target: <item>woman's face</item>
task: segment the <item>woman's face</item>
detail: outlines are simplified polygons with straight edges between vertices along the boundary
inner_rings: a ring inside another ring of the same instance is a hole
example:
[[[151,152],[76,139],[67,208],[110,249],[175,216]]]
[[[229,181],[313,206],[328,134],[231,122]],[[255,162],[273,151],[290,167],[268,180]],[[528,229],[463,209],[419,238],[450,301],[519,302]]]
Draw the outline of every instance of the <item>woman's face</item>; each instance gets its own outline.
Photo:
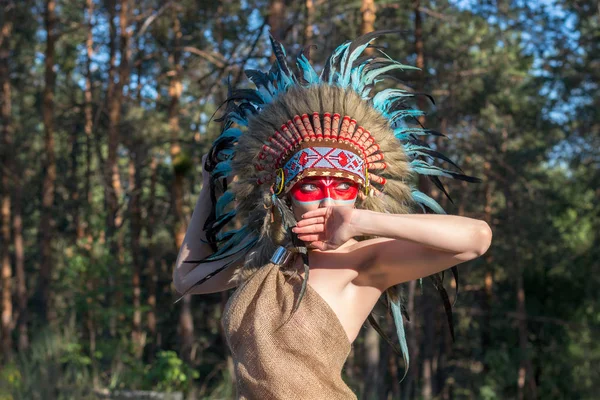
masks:
[[[333,206],[354,206],[358,193],[358,185],[350,179],[329,177],[313,177],[302,179],[292,187],[289,194],[292,202],[292,209],[297,220],[301,219],[303,214],[309,211],[324,207]]]

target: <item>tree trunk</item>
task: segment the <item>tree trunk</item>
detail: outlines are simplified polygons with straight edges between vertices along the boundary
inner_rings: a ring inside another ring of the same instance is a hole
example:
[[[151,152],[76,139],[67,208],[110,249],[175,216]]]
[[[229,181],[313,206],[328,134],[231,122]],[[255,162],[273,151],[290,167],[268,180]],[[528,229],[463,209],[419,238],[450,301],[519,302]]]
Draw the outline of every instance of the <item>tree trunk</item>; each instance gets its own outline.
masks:
[[[305,4],[306,10],[304,34],[304,47],[310,46],[313,44],[314,28],[313,23],[314,25],[314,12],[315,12],[313,0],[306,0]]]
[[[119,23],[119,36],[120,62],[118,70],[118,81],[114,83],[116,55],[116,27],[114,22],[115,8],[115,3],[111,0],[108,4],[110,17],[110,63],[108,97],[108,153],[104,167],[105,181],[105,199],[107,208],[106,237],[111,253],[115,258],[115,266],[108,273],[108,289],[109,303],[113,306],[123,303],[122,291],[115,291],[115,283],[118,279],[119,267],[124,261],[123,237],[116,232],[121,227],[122,221],[119,204],[122,191],[117,151],[120,141],[119,133],[123,99],[123,91],[129,79],[129,33],[127,29],[129,24],[129,0],[120,0]],[[116,335],[116,317],[112,317],[108,327],[112,336]]]
[[[423,93],[425,84],[425,78],[424,74],[425,68],[424,43],[423,36],[422,18],[420,8],[420,0],[416,0],[413,4],[415,29],[415,41],[416,67],[420,69],[418,72],[418,79],[416,87],[416,92]],[[420,110],[424,111],[426,106],[426,101],[423,95],[417,98],[417,105]],[[419,121],[423,126],[425,123],[425,116],[419,117]]]
[[[482,307],[484,313],[481,334],[481,347],[484,352],[491,346],[492,342],[491,335],[492,329],[491,325],[492,317],[493,287],[493,281],[494,281],[492,265],[493,261],[493,250],[491,247],[485,254],[485,269],[484,289]],[[492,226],[492,187],[490,182],[486,179],[486,184],[484,190],[485,195],[484,216],[484,220],[490,226]],[[489,177],[489,171],[491,167],[489,162],[485,162],[484,165],[485,176]],[[485,373],[490,371],[489,363],[484,359],[483,364]]]
[[[52,324],[57,319],[53,304],[51,285],[53,269],[52,241],[53,233],[53,209],[56,174],[56,168],[54,134],[54,95],[56,75],[54,71],[55,57],[55,25],[56,21],[55,8],[55,0],[46,0],[44,19],[46,31],[45,70],[45,85],[43,91],[43,100],[42,111],[44,127],[44,150],[45,156],[43,169],[45,173],[43,183],[39,234],[40,238],[40,266],[38,306],[41,314],[42,320]]]
[[[415,312],[417,282],[412,280],[409,284],[408,306],[407,309],[411,322],[408,329],[408,345],[412,362],[412,367],[409,371],[406,378],[407,382],[405,387],[406,393],[405,398],[413,398],[417,392],[416,388],[417,386],[421,363],[419,357],[419,352],[422,347],[418,342],[423,338],[417,337],[418,327],[417,316]],[[415,27],[415,43],[416,65],[420,69],[415,87],[416,92],[424,92],[424,72],[425,62],[423,37],[422,28],[422,20],[420,10],[420,1],[416,0],[413,4],[414,19]],[[426,176],[419,175],[418,182],[419,190],[427,194],[430,192],[430,183]],[[417,97],[417,105],[420,110],[424,110],[426,104],[422,96]],[[419,117],[419,123],[424,126],[426,121],[424,116]],[[424,324],[428,323],[428,318],[424,318]],[[420,314],[418,318],[423,318]],[[424,375],[428,371],[423,371]]]
[[[417,335],[417,317],[415,312],[416,294],[417,281],[411,281],[409,284],[407,304],[407,312],[411,322],[407,324],[406,332],[408,349],[410,354],[411,366],[406,376],[404,386],[404,394],[403,398],[407,399],[414,398],[415,387],[418,379],[419,371],[418,365],[419,355],[419,347]]]
[[[527,398],[537,399],[537,386],[534,378],[533,369],[529,355],[528,334],[527,322],[526,297],[523,279],[523,269],[519,257],[519,243],[518,234],[515,230],[511,236],[512,246],[514,258],[512,261],[516,268],[516,292],[517,304],[516,308],[518,325],[518,332],[520,356],[520,360],[518,372],[518,387],[517,398],[520,400]],[[506,187],[505,193],[507,212],[507,224],[514,227],[518,226],[515,216],[516,206],[513,200],[513,196],[510,188]],[[529,389],[529,394],[526,393],[526,384]]]
[[[400,359],[396,353],[388,346],[387,355],[388,364],[389,376],[391,380],[391,399],[401,399],[400,372],[398,367]],[[386,325],[391,328],[388,333],[391,335],[395,334],[394,324],[392,315],[388,312],[386,315]]]
[[[153,242],[155,218],[155,205],[157,177],[157,169],[158,163],[156,157],[153,156],[150,165],[150,178],[149,197],[147,207],[147,222],[145,227],[147,240],[149,244],[146,249],[146,259],[147,261],[146,268],[148,276],[147,281],[148,288],[147,304],[148,308],[147,317],[147,327],[150,340],[150,346],[146,349],[147,361],[153,360],[156,347],[157,338],[156,299],[158,277],[156,265],[156,260],[153,248]]]
[[[78,170],[78,161],[80,149],[80,145],[78,137],[80,130],[80,125],[77,121],[72,128],[69,139],[70,153],[70,173],[68,187],[70,198],[70,211],[72,215],[72,234],[71,238],[75,246],[83,236],[82,221],[81,223],[80,213],[81,209],[80,204]]]
[[[194,325],[191,310],[191,295],[185,295],[180,302],[181,304],[181,308],[179,322],[179,332],[181,339],[181,348],[180,352],[182,359],[189,363],[193,361],[192,353],[194,338]]]
[[[173,30],[174,40],[172,52],[170,58],[172,69],[172,75],[169,87],[170,102],[169,107],[169,126],[171,138],[170,155],[172,160],[174,171],[174,183],[172,186],[172,197],[173,209],[175,217],[175,244],[178,250],[183,242],[187,227],[183,211],[184,193],[184,182],[187,160],[182,152],[179,142],[179,135],[180,131],[179,122],[179,103],[182,91],[182,67],[180,63],[180,43],[181,35],[179,19],[174,11]]]
[[[433,296],[429,295],[423,297],[423,301],[422,303],[424,307],[420,310],[423,316],[423,332],[424,334],[422,338],[422,354],[421,358],[422,362],[422,376],[421,397],[425,400],[431,400],[433,396],[434,358],[435,334],[435,325],[433,305]]]
[[[108,133],[108,154],[105,167],[105,173],[107,204],[108,208],[107,231],[106,236],[114,253],[121,262],[123,257],[123,245],[116,240],[116,232],[122,222],[122,218],[119,212],[119,201],[122,190],[118,165],[117,152],[120,141],[119,129],[123,99],[123,90],[129,78],[129,34],[127,30],[129,13],[129,0],[121,0],[119,16],[120,40],[120,62],[118,70],[118,81],[113,85],[114,75],[114,63],[116,59],[116,27],[114,23],[114,4],[111,0],[109,5],[111,17],[110,22],[111,27],[110,32],[111,71],[108,92],[108,112],[109,116]]]
[[[363,397],[369,399],[377,399],[379,392],[381,383],[380,364],[380,337],[376,330],[369,324],[366,329],[364,344],[365,362],[365,368],[366,376]]]
[[[139,144],[136,149],[130,149],[131,157],[129,164],[129,176],[130,198],[129,207],[130,219],[131,251],[133,263],[132,287],[133,297],[132,341],[135,356],[141,358],[145,344],[145,340],[146,336],[142,330],[141,293],[141,284],[142,262],[140,241],[141,231],[141,222],[142,218],[140,204],[140,200],[142,188],[141,167],[144,157]]]
[[[24,351],[29,347],[28,322],[28,311],[27,307],[28,297],[26,285],[24,248],[23,239],[23,227],[21,203],[22,199],[22,187],[19,185],[14,185],[13,227],[14,239],[15,272],[16,278],[17,309],[18,317],[17,323],[18,339],[17,347],[19,351]]]
[[[179,143],[180,128],[179,123],[179,104],[182,91],[182,67],[180,62],[181,54],[181,29],[177,11],[174,7],[172,15],[173,42],[170,56],[171,76],[169,87],[170,102],[169,107],[169,126],[171,137],[170,155],[173,163],[174,181],[171,196],[175,219],[174,234],[176,248],[179,249],[182,245],[185,234],[187,228],[183,210],[184,194],[184,183],[187,161]],[[186,360],[191,362],[191,355],[194,327],[191,312],[191,300],[188,294],[182,301],[180,319],[180,332],[182,344],[181,355]]]
[[[360,31],[361,35],[374,31],[374,23],[376,19],[376,6],[374,0],[362,0],[361,5],[360,11],[361,15],[361,24]],[[369,47],[364,51],[364,55],[373,55],[373,49]]]
[[[85,118],[84,130],[86,137],[86,164],[85,181],[84,185],[85,189],[85,200],[84,211],[87,216],[91,213],[92,194],[91,189],[92,165],[93,116],[93,101],[92,84],[91,61],[93,54],[93,20],[94,4],[93,0],[86,0],[87,18],[86,56],[85,67],[85,87],[84,96],[85,106],[84,110]],[[88,226],[83,226],[83,230],[87,230]]]
[[[0,248],[2,308],[1,312],[0,333],[2,353],[5,359],[10,359],[12,355],[12,338],[13,316],[12,291],[12,268],[10,256],[11,230],[11,182],[10,177],[15,174],[13,166],[13,138],[11,88],[9,73],[9,57],[10,53],[9,42],[12,31],[12,22],[8,17],[0,27],[0,160],[0,225],[1,239]]]
[[[269,0],[267,22],[271,29],[270,30],[271,34],[276,40],[281,41],[284,39],[285,33],[284,20],[285,2],[282,0]]]

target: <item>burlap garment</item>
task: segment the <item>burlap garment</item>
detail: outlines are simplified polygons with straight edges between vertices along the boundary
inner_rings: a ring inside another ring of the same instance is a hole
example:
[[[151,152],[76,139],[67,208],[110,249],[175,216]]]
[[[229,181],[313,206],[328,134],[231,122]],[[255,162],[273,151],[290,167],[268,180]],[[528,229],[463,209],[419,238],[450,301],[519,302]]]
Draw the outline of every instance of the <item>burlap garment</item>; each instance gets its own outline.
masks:
[[[341,378],[341,371],[351,349],[351,345],[343,328],[334,312],[315,290],[309,286],[299,308],[287,323],[283,324],[288,318],[301,288],[301,278],[284,275],[277,266],[270,264],[260,269],[233,294],[226,306],[223,318],[223,325],[234,362],[237,386],[237,398],[244,400],[295,399],[344,399],[357,399],[354,394]]]

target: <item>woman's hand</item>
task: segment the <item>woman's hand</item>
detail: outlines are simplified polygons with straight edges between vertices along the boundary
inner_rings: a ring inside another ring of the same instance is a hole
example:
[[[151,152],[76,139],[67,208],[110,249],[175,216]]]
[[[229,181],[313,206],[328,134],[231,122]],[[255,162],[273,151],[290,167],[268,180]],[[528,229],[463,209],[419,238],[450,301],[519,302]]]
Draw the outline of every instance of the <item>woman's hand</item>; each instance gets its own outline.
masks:
[[[351,207],[335,206],[321,208],[305,213],[292,232],[298,233],[298,238],[310,246],[322,250],[332,250],[336,249],[352,238],[360,234],[352,223],[353,218],[361,211]]]

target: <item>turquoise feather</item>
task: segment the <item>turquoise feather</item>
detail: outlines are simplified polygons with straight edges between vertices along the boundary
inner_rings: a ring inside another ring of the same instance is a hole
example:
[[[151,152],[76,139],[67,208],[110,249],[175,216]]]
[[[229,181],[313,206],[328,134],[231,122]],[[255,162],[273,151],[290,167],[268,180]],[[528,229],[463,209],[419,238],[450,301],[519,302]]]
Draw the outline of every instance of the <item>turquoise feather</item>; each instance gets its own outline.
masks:
[[[350,45],[350,42],[347,42],[337,47],[328,60],[326,67],[323,70],[320,76],[321,81],[324,82],[324,78],[325,78],[324,74],[327,73],[328,75],[327,83],[331,85],[334,84],[335,72],[335,67],[337,60],[341,53],[345,51]]]
[[[425,205],[436,213],[439,214],[446,214],[443,208],[433,199],[420,191],[415,189],[411,193],[414,200],[421,205]]]
[[[393,298],[388,295],[388,300],[390,304],[391,311],[396,329],[405,365],[404,376],[403,374],[402,381],[407,373],[409,366],[410,359],[409,354],[404,325],[401,307],[401,302],[400,297],[398,293]]]
[[[383,115],[390,121],[391,125],[392,124],[397,120],[403,120],[407,118],[417,118],[426,114],[423,111],[414,109],[410,109],[408,110],[398,110],[393,112],[389,114],[387,113]]]
[[[220,218],[224,213],[225,208],[230,204],[232,203],[235,198],[234,194],[229,190],[228,190],[220,196],[216,203],[215,208],[215,210],[216,218]]]
[[[238,138],[242,135],[242,131],[240,129],[236,128],[229,128],[225,130],[220,134],[219,139],[225,137],[231,137]]]
[[[391,106],[393,106],[395,102],[402,99],[406,97],[413,97],[414,95],[404,90],[398,89],[386,89],[377,93],[372,99],[373,103],[373,107],[378,110],[383,114],[387,113]]]
[[[347,87],[350,83],[351,77],[351,73],[352,65],[357,58],[361,55],[368,46],[375,38],[373,38],[364,44],[359,46],[349,55],[347,50],[343,55],[341,62],[341,71],[340,71],[342,79],[340,83],[342,87]]]
[[[306,84],[310,85],[321,83],[319,77],[310,63],[303,53],[297,59],[298,68],[303,74],[303,79],[308,83]]]
[[[229,162],[219,162],[215,167],[213,171],[211,171],[211,176],[212,176],[216,179],[224,177],[229,176],[229,174],[232,170],[231,165]]]
[[[394,62],[393,64],[384,67],[380,67],[372,70],[364,74],[364,79],[365,84],[373,83],[376,77],[389,71],[396,70],[403,70],[407,69],[414,70],[419,70],[419,68],[408,66],[400,63]]]
[[[454,178],[457,174],[451,171],[431,165],[430,164],[419,159],[416,159],[412,161],[411,160],[410,164],[413,170],[418,173],[424,175],[429,175],[442,176],[450,178]]]

